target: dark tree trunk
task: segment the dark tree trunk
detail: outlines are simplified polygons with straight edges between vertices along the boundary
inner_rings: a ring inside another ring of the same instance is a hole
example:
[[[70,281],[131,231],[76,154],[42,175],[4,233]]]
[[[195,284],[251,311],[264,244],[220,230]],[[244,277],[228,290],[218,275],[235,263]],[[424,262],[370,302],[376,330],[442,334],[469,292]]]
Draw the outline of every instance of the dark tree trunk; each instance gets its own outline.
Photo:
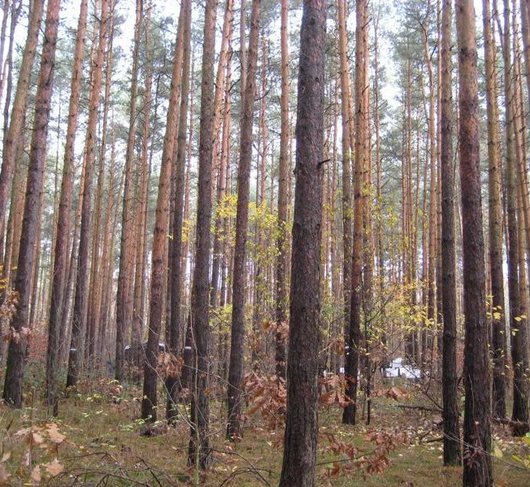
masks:
[[[364,94],[367,89],[368,47],[367,41],[368,33],[368,4],[366,0],[358,0],[356,4],[356,59],[355,82],[355,121],[356,125],[355,154],[354,209],[354,215],[351,295],[349,331],[345,348],[345,374],[347,382],[346,396],[349,403],[344,409],[342,419],[343,424],[355,424],[356,419],[359,359],[361,348],[361,325],[363,256],[364,234],[364,185],[363,178],[369,156],[370,145],[367,139],[368,115],[368,97]]]
[[[442,286],[443,338],[442,376],[443,402],[444,454],[444,465],[456,465],[460,463],[460,443],[458,401],[458,382],[456,348],[457,332],[456,310],[457,305],[456,298],[455,231],[454,204],[455,194],[452,137],[452,87],[451,36],[452,0],[444,0],[442,8],[441,83],[441,156],[442,224]]]
[[[278,188],[278,231],[277,244],[278,252],[276,264],[276,321],[277,329],[275,339],[275,352],[276,374],[279,379],[285,380],[285,369],[286,353],[284,340],[280,329],[287,321],[287,259],[288,245],[287,241],[288,195],[288,187],[289,181],[288,174],[290,166],[289,149],[290,128],[289,123],[289,63],[288,40],[288,0],[282,0],[281,5],[281,96],[280,100],[281,112],[281,129]]]
[[[182,264],[182,236],[184,211],[185,161],[187,142],[187,117],[189,101],[190,76],[191,6],[191,0],[183,0],[184,13],[183,38],[182,81],[176,161],[176,196],[174,218],[172,225],[172,232],[173,238],[171,242],[170,252],[172,253],[172,268],[170,284],[171,288],[171,310],[169,329],[169,351],[176,356],[178,352],[181,317],[182,285],[184,270]],[[176,406],[178,398],[178,376],[169,376],[166,381],[166,389],[168,393],[166,415],[169,422],[174,421],[176,414]]]
[[[3,225],[6,212],[6,207],[11,185],[12,175],[15,166],[15,162],[19,145],[22,138],[23,124],[25,117],[26,105],[31,78],[31,72],[37,47],[40,28],[45,1],[43,0],[33,0],[28,22],[28,31],[21,63],[15,96],[9,119],[9,126],[3,143],[2,166],[0,173],[0,224]]]
[[[246,84],[243,100],[240,147],[240,158],[238,172],[236,228],[236,237],[234,254],[233,277],[233,291],[231,341],[228,383],[228,415],[227,438],[236,438],[241,436],[241,410],[243,397],[242,392],[245,315],[246,275],[246,245],[248,226],[249,192],[250,175],[252,152],[252,136],[254,109],[254,101],[256,93],[256,67],[257,63],[260,15],[260,0],[252,0],[252,8],[247,65]]]
[[[108,28],[110,16],[110,0],[103,0],[101,7],[101,21],[99,30],[97,51],[91,71],[91,90],[89,104],[89,112],[84,153],[84,179],[81,191],[81,218],[77,264],[74,305],[72,319],[72,334],[69,355],[67,379],[66,386],[76,386],[83,364],[83,357],[84,353],[88,297],[88,287],[90,271],[89,251],[91,239],[92,221],[92,197],[98,115],[98,111],[102,80],[103,66],[108,34]]]
[[[492,303],[492,341],[491,345],[493,358],[493,414],[499,418],[504,418],[506,414],[506,403],[505,352],[506,348],[504,283],[503,268],[503,236],[501,190],[502,184],[500,150],[499,121],[497,95],[496,49],[491,11],[491,5],[489,0],[483,0],[483,19],[485,62],[488,138],[489,207],[489,257]]]
[[[296,137],[296,181],[291,275],[289,345],[287,368],[287,409],[282,470],[280,482],[281,487],[314,486],[318,424],[318,355],[320,336],[320,281],[323,166],[324,112],[323,102],[324,88],[324,68],[326,37],[326,2],[322,0],[305,0],[304,5],[301,30]]]
[[[86,37],[86,30],[88,6],[88,0],[82,0],[80,10],[77,30],[69,107],[61,191],[58,213],[51,295],[51,304],[49,322],[48,337],[46,381],[46,401],[48,406],[52,408],[54,416],[58,414],[57,376],[60,357],[60,338],[66,325],[63,319],[67,278],[68,240],[70,229],[73,184],[74,176],[74,146],[78,120],[84,49]]]
[[[48,126],[53,88],[57,34],[59,23],[60,0],[49,0],[46,14],[45,31],[35,105],[35,112],[33,132],[31,144],[23,223],[15,285],[15,290],[18,294],[18,308],[12,324],[12,333],[8,350],[3,397],[6,402],[18,408],[22,407],[22,392],[28,335],[31,292],[31,279],[34,267],[35,247],[38,243],[37,238],[44,181],[44,171],[46,159]]]
[[[207,393],[210,363],[209,350],[210,333],[209,326],[209,270],[211,233],[210,229],[212,208],[211,199],[212,187],[211,183],[213,139],[214,60],[215,56],[215,25],[217,0],[206,0],[205,11],[202,69],[201,102],[199,145],[199,165],[195,264],[193,278],[191,304],[192,334],[195,360],[192,377],[191,423],[188,456],[188,464],[198,464],[201,469],[207,468],[211,458],[211,450],[209,444],[209,399]]]
[[[459,133],[460,155],[460,175],[462,199],[464,308],[465,320],[464,376],[465,390],[464,439],[464,462],[463,485],[468,486],[489,486],[493,484],[490,452],[491,446],[490,415],[490,398],[488,336],[486,314],[484,249],[479,158],[477,57],[474,8],[472,0],[457,0],[456,7],[459,71],[459,100],[460,122]]]
[[[129,123],[124,171],[125,175],[124,186],[121,231],[119,269],[116,300],[116,344],[115,367],[115,379],[119,381],[123,380],[124,370],[124,350],[127,331],[133,315],[133,283],[134,277],[133,266],[134,246],[132,240],[134,227],[133,204],[133,198],[135,190],[133,178],[133,166],[135,155],[135,146],[137,131],[137,120],[138,116],[137,109],[139,58],[142,25],[144,13],[143,0],[136,0],[136,15],[134,31],[134,42],[131,75],[131,93],[129,111]]]
[[[172,168],[174,160],[177,135],[179,104],[181,89],[183,49],[184,3],[182,3],[179,16],[177,40],[175,51],[171,85],[169,110],[168,110],[158,190],[153,241],[150,291],[149,328],[146,356],[144,366],[144,376],[142,410],[142,418],[153,422],[157,420],[157,380],[158,376],[157,365],[159,349],[159,341],[164,305],[164,284],[167,280],[166,270],[167,264],[167,236],[170,210],[169,206],[171,177]]]

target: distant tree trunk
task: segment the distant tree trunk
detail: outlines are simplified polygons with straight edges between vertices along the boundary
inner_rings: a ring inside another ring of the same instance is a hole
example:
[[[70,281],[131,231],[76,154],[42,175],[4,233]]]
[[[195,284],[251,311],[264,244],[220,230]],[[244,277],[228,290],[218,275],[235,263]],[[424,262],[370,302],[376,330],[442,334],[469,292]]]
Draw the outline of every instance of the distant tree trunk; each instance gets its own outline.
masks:
[[[528,94],[530,94],[530,24],[530,0],[520,0],[521,22],[521,32],[522,36],[524,53],[526,77],[527,89]]]
[[[301,28],[299,75],[298,80],[298,107],[296,131],[297,148],[296,153],[296,182],[291,275],[289,345],[287,368],[287,408],[283,460],[280,487],[311,487],[315,485],[315,471],[318,425],[318,356],[320,336],[320,271],[323,170],[324,108],[323,104],[325,76],[326,14],[326,2],[319,0],[305,0]]]
[[[339,55],[340,59],[341,110],[342,118],[342,208],[343,230],[343,272],[344,322],[345,342],[348,342],[348,328],[346,324],[349,320],[351,303],[352,265],[352,245],[353,229],[352,222],[353,218],[352,205],[352,170],[353,142],[352,137],[353,131],[352,126],[354,122],[351,117],[352,111],[350,104],[351,95],[350,72],[347,24],[346,20],[347,12],[347,2],[343,0],[338,0]]]
[[[289,182],[288,173],[290,168],[289,147],[290,132],[289,121],[289,53],[288,30],[288,15],[289,9],[288,0],[281,0],[281,93],[280,97],[281,121],[278,190],[278,230],[277,245],[278,251],[276,263],[276,320],[277,330],[275,336],[275,352],[276,374],[279,379],[285,380],[285,367],[286,355],[284,339],[279,328],[287,323],[287,269],[288,237],[287,223],[289,202],[288,197],[288,186]]]
[[[17,153],[18,145],[22,139],[23,122],[25,118],[26,106],[31,77],[31,73],[36,52],[44,4],[44,0],[33,0],[31,4],[31,8],[29,16],[28,31],[27,35],[21,63],[15,96],[9,119],[9,127],[7,131],[3,145],[2,167],[0,173],[0,226],[3,226],[6,213],[7,200],[10,193],[11,183]]]
[[[182,287],[184,270],[182,264],[182,239],[184,208],[185,174],[185,163],[187,143],[187,121],[190,85],[191,31],[192,9],[191,0],[183,0],[184,16],[183,34],[182,85],[180,106],[176,161],[176,195],[174,219],[172,223],[172,232],[173,238],[171,242],[170,252],[172,253],[171,292],[171,310],[169,329],[169,351],[177,357],[178,352],[181,321]],[[168,421],[174,421],[176,414],[175,406],[178,399],[178,377],[169,375],[165,383],[168,394],[166,414]]]
[[[3,72],[2,87],[2,95],[3,93],[3,84],[7,75],[6,91],[4,108],[3,110],[4,120],[3,124],[4,134],[7,134],[10,121],[10,105],[12,93],[13,77],[13,55],[15,39],[15,31],[22,8],[22,0],[14,1],[11,5],[11,17],[8,50],[5,63],[6,68]],[[5,73],[7,69],[8,74]]]
[[[195,264],[193,276],[191,307],[192,332],[195,363],[193,369],[192,384],[191,421],[188,461],[190,465],[198,464],[201,469],[206,469],[211,459],[211,450],[209,444],[209,401],[207,389],[209,381],[210,358],[209,353],[210,332],[209,327],[209,272],[212,206],[211,201],[211,183],[213,140],[214,65],[215,51],[215,25],[217,0],[206,0],[205,10],[202,70],[200,124],[199,143],[199,163],[197,209],[196,242]]]
[[[214,146],[214,158],[219,159],[216,189],[216,200],[218,209],[224,197],[226,190],[226,165],[227,161],[225,147],[226,138],[229,134],[225,133],[225,122],[228,115],[228,103],[231,86],[231,58],[230,54],[233,28],[233,0],[226,0],[223,27],[222,42],[217,74],[214,103],[215,108],[214,127],[214,134],[217,134]],[[221,253],[222,241],[221,235],[223,218],[216,214],[213,249],[212,274],[210,296],[210,307],[217,308],[219,300],[218,296],[220,272],[222,257]]]
[[[133,175],[138,114],[137,110],[139,62],[142,25],[144,14],[144,0],[136,0],[136,15],[134,31],[134,39],[131,76],[129,115],[129,124],[124,169],[125,173],[121,233],[119,268],[116,302],[116,349],[115,378],[119,381],[123,380],[124,370],[124,350],[127,331],[132,320],[133,310],[133,289],[134,275],[133,268],[134,250],[133,233],[134,229],[133,200],[135,189]]]
[[[155,215],[155,224],[153,242],[150,293],[149,328],[146,356],[144,364],[144,376],[142,410],[142,418],[153,422],[157,420],[157,364],[159,349],[159,337],[162,324],[162,316],[164,309],[164,285],[167,281],[166,272],[167,263],[168,233],[170,211],[169,204],[172,167],[174,163],[175,151],[177,140],[179,105],[181,90],[183,51],[184,12],[185,4],[182,2],[179,16],[177,40],[174,57],[169,106],[166,125]]]
[[[464,370],[465,396],[464,431],[464,461],[463,484],[467,486],[489,486],[493,484],[491,460],[490,399],[488,338],[486,314],[484,250],[479,161],[477,53],[475,31],[475,14],[472,0],[456,0],[456,17],[459,60],[459,103],[460,119],[459,136],[460,158],[460,173],[462,201],[464,301],[465,325]]]
[[[41,209],[41,196],[43,192],[44,176],[47,148],[47,136],[53,86],[57,34],[59,22],[60,0],[48,0],[45,25],[45,34],[42,51],[39,76],[36,95],[34,124],[32,137],[22,232],[15,285],[15,290],[18,294],[18,308],[13,321],[7,359],[3,397],[7,403],[17,408],[22,407],[22,392],[28,334],[31,291],[31,277],[34,265],[35,249]]]
[[[94,215],[91,262],[92,266],[89,289],[89,300],[87,310],[86,343],[84,359],[89,363],[92,370],[96,369],[101,358],[96,352],[96,338],[101,322],[101,315],[100,310],[103,291],[102,269],[104,264],[101,257],[101,236],[104,232],[103,209],[103,197],[106,174],[105,168],[108,136],[108,119],[111,97],[111,92],[113,68],[113,38],[111,33],[108,44],[106,56],[105,75],[105,91],[103,101],[103,110],[101,124],[101,138],[99,146],[98,174],[94,207]],[[114,29],[114,16],[108,31],[112,33]]]
[[[521,316],[522,297],[520,293],[520,278],[519,273],[520,253],[525,251],[519,247],[518,226],[518,205],[516,173],[518,161],[516,144],[514,70],[511,55],[511,39],[510,0],[504,0],[504,21],[502,41],[504,68],[504,83],[506,114],[505,128],[506,136],[506,158],[505,179],[506,183],[507,257],[510,316],[511,342],[511,353],[513,372],[513,400],[512,419],[516,422],[528,420],[526,381],[524,377],[524,362],[523,357],[528,353],[524,348],[523,341],[524,335],[518,332],[521,325],[525,326]],[[523,424],[515,426],[514,431],[516,435],[524,434],[527,426]]]
[[[53,275],[52,280],[51,303],[48,332],[47,365],[46,374],[46,403],[53,411],[53,416],[58,415],[57,376],[60,356],[59,352],[61,331],[66,325],[63,319],[67,278],[68,238],[70,227],[74,170],[74,147],[78,121],[81,84],[88,9],[88,0],[81,1],[76,37],[67,127],[62,180],[57,222]]]
[[[494,38],[494,26],[491,13],[491,4],[489,0],[483,0],[483,21],[485,58],[488,137],[489,193],[489,258],[492,300],[492,346],[493,362],[493,412],[497,418],[505,418],[506,412],[505,352],[506,346],[505,323],[504,279],[503,274],[503,239],[501,189],[502,185],[500,150],[499,123],[497,96],[496,48]]]
[[[84,152],[84,178],[81,198],[81,217],[77,263],[77,270],[73,314],[72,333],[66,386],[76,386],[83,364],[83,357],[84,353],[88,296],[88,287],[90,272],[89,252],[91,239],[92,221],[92,197],[98,115],[99,102],[101,91],[103,66],[108,34],[108,27],[110,15],[110,0],[102,0],[101,9],[101,19],[99,28],[98,41],[94,62],[91,69],[91,89],[89,103],[89,111]]]
[[[443,315],[443,349],[442,368],[444,447],[444,465],[456,465],[460,463],[460,442],[458,400],[458,381],[456,347],[457,334],[456,307],[456,292],[455,233],[454,208],[455,190],[452,141],[452,113],[453,109],[452,98],[451,26],[452,14],[452,0],[444,0],[442,8],[441,85],[441,148],[442,228],[442,284],[441,295]]]
[[[368,117],[368,100],[364,93],[367,89],[368,49],[368,0],[358,0],[356,4],[356,58],[355,81],[355,117],[356,123],[354,201],[354,217],[351,298],[349,331],[345,351],[345,374],[347,382],[346,396],[349,403],[344,409],[342,419],[343,424],[355,424],[358,381],[359,359],[361,348],[362,269],[363,265],[364,225],[365,204],[364,189],[365,184],[363,179],[369,157],[370,145],[367,139]]]
[[[135,220],[137,240],[136,245],[132,327],[131,340],[131,350],[133,354],[133,363],[136,371],[135,380],[140,380],[138,373],[141,367],[143,354],[142,347],[143,328],[145,315],[146,275],[146,268],[147,258],[146,254],[147,240],[148,198],[150,167],[149,160],[150,156],[149,143],[151,136],[151,119],[153,72],[152,26],[151,15],[152,6],[149,2],[147,9],[147,18],[145,24],[145,42],[148,54],[143,100],[143,109],[142,138],[140,160],[138,171],[139,175],[139,184],[135,215]]]
[[[252,11],[250,25],[249,47],[247,61],[246,85],[243,99],[240,146],[240,156],[238,172],[236,230],[233,273],[233,293],[231,339],[228,386],[228,414],[227,437],[234,439],[241,436],[241,427],[240,420],[243,397],[242,392],[244,341],[245,318],[246,272],[245,268],[246,260],[246,244],[248,228],[249,188],[252,151],[252,137],[254,106],[256,91],[256,70],[258,54],[258,47],[260,16],[260,0],[252,0]]]

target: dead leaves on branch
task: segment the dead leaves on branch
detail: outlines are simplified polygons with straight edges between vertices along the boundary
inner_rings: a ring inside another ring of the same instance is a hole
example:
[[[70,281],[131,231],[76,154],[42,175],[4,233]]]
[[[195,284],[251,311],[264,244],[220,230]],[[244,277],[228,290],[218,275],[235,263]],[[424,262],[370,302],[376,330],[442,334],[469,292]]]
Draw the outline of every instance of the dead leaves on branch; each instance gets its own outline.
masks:
[[[365,478],[370,475],[383,473],[385,469],[389,467],[391,462],[390,455],[394,450],[400,446],[409,442],[409,439],[406,433],[396,430],[389,431],[369,431],[364,436],[365,442],[373,444],[373,449],[366,451],[362,451],[349,442],[341,439],[336,434],[326,433],[324,435],[328,442],[325,451],[334,455],[337,459],[330,462],[325,471],[324,477],[328,479],[335,479],[356,471],[361,471]]]
[[[174,353],[164,352],[158,354],[158,360],[157,369],[162,378],[166,379],[169,378],[176,378],[180,377],[182,369],[184,362],[182,357],[177,357]]]
[[[259,375],[254,372],[250,372],[244,376],[244,388],[249,406],[246,412],[246,416],[251,416],[260,415],[265,422],[269,430],[275,430],[284,426],[286,408],[287,394],[284,381],[274,376],[263,376]]]

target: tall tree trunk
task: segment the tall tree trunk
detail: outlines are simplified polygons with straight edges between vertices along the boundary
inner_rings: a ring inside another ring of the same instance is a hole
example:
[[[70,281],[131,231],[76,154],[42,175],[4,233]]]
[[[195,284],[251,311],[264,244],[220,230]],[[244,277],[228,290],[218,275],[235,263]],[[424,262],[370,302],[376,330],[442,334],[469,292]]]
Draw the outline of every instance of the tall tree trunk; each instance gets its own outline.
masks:
[[[211,183],[213,140],[214,65],[215,49],[215,25],[217,0],[206,0],[205,11],[202,68],[201,99],[199,145],[199,163],[195,263],[192,288],[191,307],[192,332],[195,363],[192,376],[191,426],[188,453],[188,464],[196,464],[202,469],[206,469],[211,459],[211,452],[209,444],[209,399],[207,393],[210,363],[209,352],[210,333],[209,326],[209,272],[212,206],[211,201]]]
[[[352,261],[352,273],[350,319],[348,337],[345,349],[345,374],[347,382],[346,396],[349,403],[344,409],[342,419],[343,424],[355,424],[356,419],[359,358],[361,347],[362,274],[364,237],[363,233],[364,223],[364,209],[365,199],[363,195],[365,186],[363,178],[369,157],[370,145],[367,139],[368,122],[368,100],[365,94],[368,82],[367,74],[368,64],[368,2],[364,0],[358,0],[356,4],[356,58],[355,81],[355,121],[356,119],[354,202],[353,252]]]
[[[47,136],[53,86],[53,79],[55,64],[55,55],[59,20],[60,0],[48,0],[45,25],[45,35],[43,44],[35,105],[35,113],[28,174],[22,231],[15,286],[15,290],[18,294],[18,308],[13,321],[7,359],[3,397],[7,403],[18,408],[22,407],[22,392],[29,323],[31,280],[34,264],[35,250],[40,216],[47,148]]]
[[[29,16],[28,31],[20,68],[15,97],[11,111],[10,121],[3,145],[2,167],[0,173],[0,226],[3,226],[6,213],[6,207],[11,185],[12,174],[15,166],[18,145],[22,137],[23,123],[25,118],[26,106],[31,77],[31,72],[36,51],[45,0],[32,0],[31,9]]]
[[[519,273],[520,253],[525,251],[519,247],[518,225],[522,225],[518,217],[517,178],[517,168],[519,161],[516,144],[515,81],[511,54],[512,38],[510,0],[504,0],[504,22],[503,41],[504,65],[504,81],[506,116],[506,194],[508,269],[508,285],[510,308],[511,349],[513,373],[513,399],[512,420],[518,424],[514,427],[514,435],[524,435],[527,429],[528,421],[528,387],[525,375],[525,359],[528,353],[525,342],[526,333],[518,333],[525,323],[521,315],[521,305],[524,298],[520,293],[520,278]]]
[[[456,17],[459,60],[459,102],[460,120],[459,135],[460,157],[460,176],[462,199],[463,250],[464,300],[465,326],[464,369],[465,397],[464,432],[464,461],[463,484],[467,486],[489,486],[493,484],[491,459],[490,398],[488,340],[486,312],[484,250],[479,159],[478,108],[478,81],[474,6],[472,0],[456,0]]]
[[[148,216],[148,198],[150,167],[149,159],[150,155],[149,144],[151,136],[151,117],[153,70],[152,26],[151,15],[152,6],[150,1],[147,7],[147,18],[145,24],[145,41],[148,54],[143,100],[143,109],[142,138],[139,170],[139,184],[135,215],[135,221],[137,236],[135,262],[135,270],[131,343],[131,349],[133,356],[133,364],[135,368],[135,380],[140,380],[139,373],[142,363],[143,352],[142,348],[143,328],[145,315],[146,273],[147,222]]]
[[[81,217],[77,263],[77,271],[75,287],[75,295],[72,319],[72,333],[68,364],[66,387],[76,385],[83,365],[88,296],[88,287],[90,272],[89,258],[92,224],[92,201],[93,179],[96,145],[96,136],[98,117],[98,110],[101,91],[103,66],[107,42],[110,13],[110,0],[102,0],[101,7],[101,19],[99,28],[98,41],[94,62],[91,69],[91,90],[89,102],[89,112],[84,152],[84,168],[85,172],[81,197]]]
[[[233,278],[233,291],[231,341],[228,383],[228,413],[227,436],[233,439],[241,436],[241,420],[243,367],[246,289],[246,244],[248,227],[249,188],[252,151],[252,136],[254,109],[254,101],[256,93],[256,68],[257,64],[260,14],[260,0],[252,0],[252,10],[250,24],[250,30],[245,92],[243,98],[240,147],[240,156],[238,172],[236,228],[236,238],[234,255]]]
[[[222,42],[216,79],[216,85],[214,103],[215,110],[214,125],[214,134],[222,134],[221,138],[217,135],[214,146],[214,157],[219,159],[219,168],[217,176],[216,193],[217,209],[225,196],[226,160],[225,142],[228,135],[224,130],[228,107],[229,92],[231,88],[231,46],[233,26],[233,0],[226,0],[223,27]],[[220,270],[222,258],[221,251],[221,231],[223,218],[216,214],[213,249],[212,274],[210,296],[210,306],[213,308],[217,307],[219,301],[218,296]],[[223,128],[221,133],[221,123]]]
[[[458,380],[456,351],[457,331],[455,240],[455,226],[454,209],[455,189],[452,140],[452,113],[453,109],[452,98],[451,24],[452,16],[452,0],[443,0],[442,10],[441,81],[441,160],[442,220],[442,285],[441,294],[443,318],[443,347],[442,368],[444,451],[444,465],[456,465],[460,463],[460,442],[458,400]]]
[[[311,487],[315,485],[315,470],[318,427],[318,355],[320,336],[320,271],[323,168],[324,110],[323,104],[324,90],[324,70],[326,35],[326,2],[319,0],[305,0],[304,5],[301,30],[296,137],[297,142],[296,159],[296,182],[291,275],[289,342],[287,369],[287,408],[283,460],[280,487]]]
[[[169,351],[176,356],[178,352],[181,321],[182,287],[184,270],[182,264],[182,238],[184,210],[185,172],[185,163],[187,143],[187,120],[189,101],[191,44],[191,0],[184,0],[183,4],[184,10],[183,40],[182,79],[182,85],[180,106],[176,161],[176,196],[174,218],[172,225],[172,233],[173,237],[170,250],[172,254],[171,291],[171,310],[169,329]],[[171,423],[176,417],[176,405],[178,397],[178,377],[173,375],[167,377],[166,386],[168,393],[166,416]]]
[[[489,258],[492,300],[492,346],[493,362],[493,412],[497,418],[505,418],[506,412],[505,351],[506,347],[505,328],[505,310],[503,264],[503,239],[501,189],[502,185],[500,150],[499,122],[497,95],[496,47],[494,39],[494,26],[491,13],[491,5],[489,0],[483,0],[483,20],[485,59],[488,136],[489,214]]]
[[[116,302],[116,349],[115,378],[119,381],[123,380],[124,368],[124,350],[127,332],[132,320],[133,310],[133,289],[134,275],[133,268],[134,250],[133,233],[134,229],[133,200],[135,189],[132,175],[134,167],[135,149],[135,144],[137,132],[137,121],[138,117],[137,110],[139,61],[142,24],[144,13],[144,0],[136,0],[136,17],[134,31],[134,41],[131,76],[131,93],[129,109],[129,125],[125,158],[125,174],[121,232],[119,269]]]
[[[88,0],[82,0],[77,28],[70,96],[61,188],[61,193],[58,212],[51,296],[51,303],[48,332],[47,364],[46,375],[46,404],[53,409],[53,415],[58,415],[57,375],[59,364],[59,342],[61,334],[60,328],[66,326],[62,319],[64,311],[66,285],[67,281],[68,237],[70,226],[74,172],[74,147],[78,121],[81,84],[88,9]]]
[[[166,272],[167,263],[168,231],[170,211],[169,204],[172,167],[174,165],[175,149],[177,141],[178,117],[179,103],[181,91],[183,49],[184,13],[185,3],[182,3],[179,16],[177,41],[174,55],[169,107],[166,125],[155,215],[155,224],[153,241],[150,292],[149,329],[146,356],[144,364],[144,376],[142,410],[142,418],[153,422],[157,420],[157,363],[159,348],[159,338],[164,308],[164,285],[167,281]]]
[[[278,192],[278,222],[277,245],[278,251],[276,263],[276,317],[275,352],[276,374],[279,379],[285,380],[285,366],[286,356],[285,345],[281,328],[287,321],[287,268],[288,236],[287,223],[289,202],[288,198],[289,170],[290,166],[289,149],[290,130],[289,123],[289,53],[288,30],[288,15],[289,9],[288,0],[281,0],[281,93],[280,97],[281,123]]]
[[[343,285],[345,324],[344,328],[345,334],[345,342],[348,342],[348,328],[347,324],[350,314],[352,274],[352,238],[353,234],[352,219],[352,170],[353,142],[352,137],[353,131],[352,126],[354,122],[351,117],[352,111],[350,106],[351,92],[347,25],[346,21],[347,11],[347,2],[343,0],[338,0],[339,55],[340,61],[341,106],[342,122],[342,208],[343,230]]]

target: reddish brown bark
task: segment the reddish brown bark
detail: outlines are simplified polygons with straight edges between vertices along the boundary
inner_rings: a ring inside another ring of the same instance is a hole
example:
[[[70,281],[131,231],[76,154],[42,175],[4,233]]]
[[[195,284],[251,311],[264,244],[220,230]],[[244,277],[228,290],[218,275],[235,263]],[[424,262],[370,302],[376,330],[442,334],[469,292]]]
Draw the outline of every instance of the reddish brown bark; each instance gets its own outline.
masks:
[[[241,124],[240,155],[238,172],[236,230],[236,236],[233,271],[233,292],[230,357],[228,383],[228,414],[227,437],[236,438],[241,436],[241,421],[243,365],[245,318],[246,272],[245,268],[246,260],[246,245],[248,226],[249,188],[252,151],[252,137],[254,106],[254,101],[256,93],[256,69],[257,63],[261,0],[252,0],[252,10],[250,24],[250,30],[245,92],[243,98],[243,108]]]
[[[489,486],[493,484],[490,452],[491,446],[490,414],[489,356],[486,311],[484,250],[479,159],[478,109],[478,80],[474,6],[472,0],[456,0],[456,16],[458,47],[459,79],[459,104],[460,122],[459,133],[463,242],[463,269],[465,328],[464,369],[465,399],[464,426],[464,462],[463,485],[468,486]]]
[[[65,326],[62,320],[65,302],[65,293],[67,280],[68,238],[70,226],[74,172],[74,149],[75,139],[78,122],[80,93],[82,76],[83,54],[86,38],[86,30],[88,6],[88,0],[82,0],[80,10],[76,36],[69,108],[62,179],[58,213],[51,298],[51,303],[48,332],[47,366],[46,377],[46,401],[48,406],[53,408],[53,415],[58,414],[57,390],[57,374],[60,356],[59,352],[60,328]]]
[[[193,278],[191,305],[192,333],[195,359],[195,367],[193,367],[190,439],[188,453],[188,463],[197,465],[203,469],[207,468],[211,459],[211,452],[209,444],[209,399],[207,393],[210,363],[209,352],[210,333],[209,326],[209,270],[211,229],[211,175],[212,171],[214,78],[216,0],[206,0],[205,11],[202,69],[201,100],[199,144],[199,165],[197,211],[195,264]]]
[[[60,0],[48,0],[45,25],[45,36],[43,44],[35,105],[34,127],[32,136],[22,231],[15,286],[15,290],[18,294],[18,309],[12,324],[12,334],[8,350],[3,397],[6,402],[18,408],[22,407],[22,391],[26,354],[28,330],[31,325],[29,318],[31,291],[31,280],[34,267],[35,249],[37,238],[44,180],[44,171],[47,149],[47,134],[53,87],[53,79],[55,64],[55,55],[59,20]]]

